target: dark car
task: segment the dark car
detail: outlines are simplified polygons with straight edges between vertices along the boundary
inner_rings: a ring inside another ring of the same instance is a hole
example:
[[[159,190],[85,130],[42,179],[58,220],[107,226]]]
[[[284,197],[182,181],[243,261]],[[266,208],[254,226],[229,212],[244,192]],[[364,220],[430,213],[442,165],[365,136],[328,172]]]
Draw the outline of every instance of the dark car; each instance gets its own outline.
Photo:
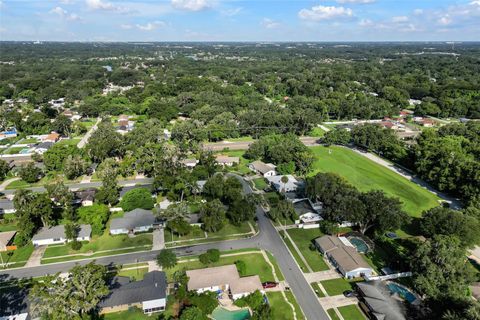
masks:
[[[343,295],[346,297],[355,297],[356,295],[357,294],[353,291],[351,290],[347,290],[343,292]]]
[[[270,288],[274,288],[279,284],[275,282],[265,282],[263,283],[262,284],[262,285],[264,289]]]

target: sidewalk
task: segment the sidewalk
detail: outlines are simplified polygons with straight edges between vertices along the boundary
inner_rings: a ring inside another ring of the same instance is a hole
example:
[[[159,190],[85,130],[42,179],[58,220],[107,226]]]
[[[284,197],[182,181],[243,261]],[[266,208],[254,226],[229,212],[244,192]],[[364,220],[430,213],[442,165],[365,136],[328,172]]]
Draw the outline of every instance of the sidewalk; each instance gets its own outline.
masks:
[[[0,184],[0,191],[4,191],[9,184],[15,181],[17,181],[21,179],[22,178],[17,177],[15,178],[8,179],[4,181]]]

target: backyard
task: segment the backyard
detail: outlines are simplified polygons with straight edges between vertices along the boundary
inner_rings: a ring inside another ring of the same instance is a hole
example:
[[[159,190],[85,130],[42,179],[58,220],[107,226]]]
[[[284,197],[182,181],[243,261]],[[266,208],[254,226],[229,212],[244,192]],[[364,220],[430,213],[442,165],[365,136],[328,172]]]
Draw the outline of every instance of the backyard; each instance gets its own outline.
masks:
[[[379,189],[385,191],[388,195],[398,197],[403,203],[403,209],[413,217],[420,217],[422,212],[438,205],[439,198],[435,195],[394,172],[346,148],[333,146],[329,147],[317,146],[311,148],[317,159],[314,163],[312,175],[318,172],[333,172],[342,176],[361,191],[366,191],[374,189]]]
[[[226,150],[222,151],[216,152],[216,154],[220,154],[232,157],[239,157],[240,161],[240,163],[236,166],[230,167],[226,167],[229,171],[233,171],[238,172],[241,174],[247,174],[253,172],[247,167],[251,160],[249,160],[245,158],[244,157],[245,150]]]

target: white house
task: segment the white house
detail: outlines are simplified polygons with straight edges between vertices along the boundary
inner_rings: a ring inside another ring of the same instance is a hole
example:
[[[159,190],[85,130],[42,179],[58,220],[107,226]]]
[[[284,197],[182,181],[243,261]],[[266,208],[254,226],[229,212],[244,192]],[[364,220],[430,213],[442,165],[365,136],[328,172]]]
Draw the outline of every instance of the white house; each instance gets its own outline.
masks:
[[[114,279],[111,284],[110,292],[99,304],[100,314],[103,314],[127,310],[134,307],[140,308],[144,314],[149,314],[164,311],[166,307],[167,297],[167,282],[165,273],[160,271],[152,271],[145,274],[143,280],[139,281],[130,282],[128,277],[118,277]]]
[[[269,177],[277,175],[275,170],[276,166],[270,163],[265,163],[261,161],[257,160],[249,164],[249,168],[253,171],[263,176],[264,177]]]
[[[114,235],[121,234],[136,233],[143,232],[147,232],[153,229],[153,225],[156,219],[153,215],[151,210],[146,210],[138,208],[124,214],[124,217],[112,219],[110,226],[110,234]]]
[[[65,243],[69,240],[66,239],[64,225],[60,225],[52,227],[44,227],[35,234],[32,239],[32,243],[36,246],[55,244],[60,244]],[[91,234],[91,225],[80,225],[79,227],[80,229],[77,236],[76,241],[89,241]]]
[[[43,154],[49,150],[54,144],[53,142],[42,142],[35,146],[34,152],[39,154]]]
[[[239,157],[233,157],[222,155],[217,155],[216,157],[216,161],[218,165],[231,167],[232,166],[236,164],[239,164],[240,161]]]
[[[191,159],[184,159],[180,161],[184,166],[190,169],[194,168],[199,162],[199,160],[193,158]]]
[[[283,176],[281,175],[274,175],[276,176],[272,176],[266,177],[271,186],[280,192],[292,192],[296,191],[299,185],[298,179],[297,181],[296,178],[291,175],[285,175],[288,179],[289,180],[285,183],[281,181]]]

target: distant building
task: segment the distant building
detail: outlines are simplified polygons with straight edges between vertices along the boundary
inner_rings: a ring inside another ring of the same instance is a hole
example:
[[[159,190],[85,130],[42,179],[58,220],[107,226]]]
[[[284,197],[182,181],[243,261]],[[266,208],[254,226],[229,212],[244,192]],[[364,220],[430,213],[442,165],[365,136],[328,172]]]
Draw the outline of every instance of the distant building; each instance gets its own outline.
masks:
[[[14,246],[12,247],[13,240],[16,234],[16,231],[8,231],[4,232],[0,232],[0,252],[9,250],[10,248],[14,249],[15,248]]]
[[[326,256],[345,278],[353,278],[363,276],[371,276],[373,270],[369,265],[346,238],[327,235],[315,239],[315,245],[320,252]]]
[[[164,311],[166,307],[167,297],[167,282],[165,273],[160,271],[152,271],[144,275],[143,280],[131,282],[128,277],[118,277],[114,278],[110,286],[111,293],[101,301],[98,306],[100,310],[100,314],[110,313],[128,310],[129,308],[136,307],[140,308],[144,314],[149,314]]]
[[[283,176],[281,175],[274,175],[276,176],[272,176],[266,177],[271,186],[280,192],[295,192],[298,188],[300,183],[299,182],[296,178],[291,175],[285,175],[288,179],[289,180],[285,183],[281,181],[281,180]]]
[[[95,198],[95,195],[97,191],[97,189],[93,188],[88,188],[90,189],[82,190],[74,192],[74,203],[79,204],[83,206],[92,206]]]
[[[60,135],[57,133],[53,132],[49,134],[42,138],[42,142],[49,142],[53,143],[57,142],[60,138]]]
[[[406,320],[406,309],[402,302],[394,298],[384,282],[378,280],[373,281],[363,282],[357,282],[357,287],[360,297],[360,306],[366,313],[370,315],[371,319],[378,320]]]
[[[49,150],[54,144],[53,142],[42,142],[35,146],[34,152],[39,154],[43,154]]]
[[[0,199],[0,214],[11,213],[15,213],[16,211],[16,210],[13,204],[13,201],[12,201],[8,199]]]
[[[195,291],[198,293],[209,292],[221,292],[228,293],[230,297],[234,300],[244,297],[256,291],[256,290],[263,291],[263,288],[258,275],[247,277],[240,277],[236,267],[234,264],[224,266],[192,270],[186,272],[187,276],[189,279],[187,285],[188,291]]]
[[[216,157],[216,161],[218,165],[231,167],[232,166],[238,164],[239,164],[240,160],[239,157],[233,157],[222,155],[217,155]]]
[[[1,132],[0,133],[0,140],[6,139],[8,138],[12,138],[17,136],[17,132],[15,128]]]
[[[184,159],[180,161],[185,167],[190,168],[190,169],[195,167],[199,162],[199,160],[192,158],[190,159]]]
[[[66,238],[64,225],[57,225],[59,226],[48,227],[44,227],[37,232],[32,239],[32,243],[36,246],[45,245],[66,243],[68,241]],[[91,234],[91,225],[80,225],[79,227],[80,229],[77,236],[76,241],[89,241]]]
[[[114,235],[121,234],[132,234],[140,232],[147,232],[153,229],[156,220],[151,210],[140,209],[138,208],[124,214],[124,217],[120,218],[116,218],[112,219],[110,226],[110,234]]]
[[[270,177],[276,175],[276,171],[275,170],[276,166],[270,163],[267,164],[261,161],[257,160],[249,164],[249,168],[253,171],[263,176],[264,177]]]

